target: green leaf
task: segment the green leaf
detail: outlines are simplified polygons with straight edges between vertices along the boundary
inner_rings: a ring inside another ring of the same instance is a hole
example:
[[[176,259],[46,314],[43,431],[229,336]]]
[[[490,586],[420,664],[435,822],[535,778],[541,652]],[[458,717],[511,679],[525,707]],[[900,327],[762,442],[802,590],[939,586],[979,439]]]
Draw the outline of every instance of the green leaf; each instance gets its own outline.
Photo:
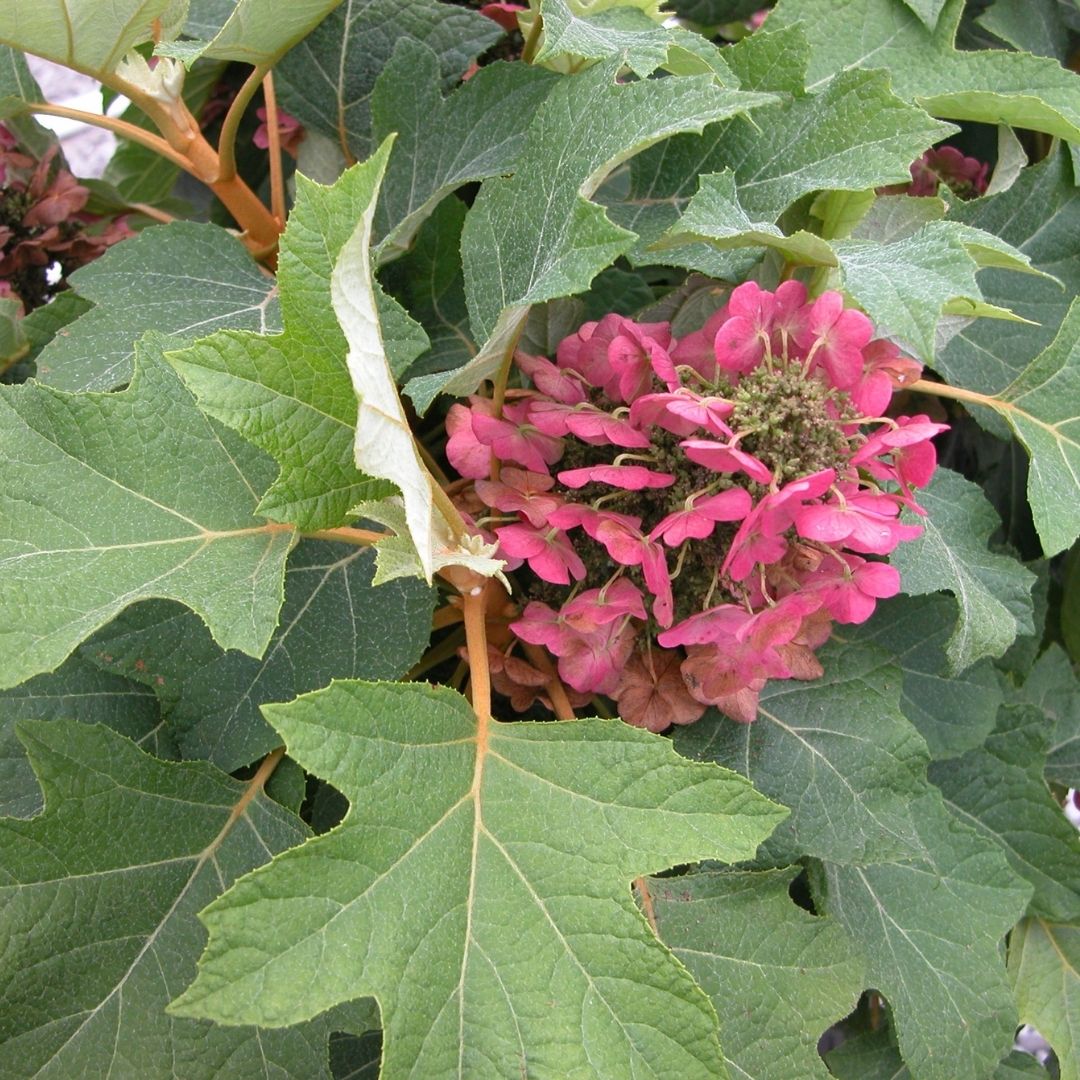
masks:
[[[444,91],[458,81],[471,62],[503,34],[497,24],[473,11],[429,0],[346,0],[275,66],[275,80],[281,104],[306,126],[336,140],[350,162],[366,158],[382,140],[372,137],[371,98],[376,79],[391,57],[399,41],[408,38],[424,43],[437,54]]]
[[[166,763],[153,759],[107,728],[70,721],[25,721],[18,728],[45,792],[46,812],[31,821],[0,820],[0,877],[6,962],[0,980],[5,1006],[0,1016],[0,1071],[11,1078],[138,1077],[142,1080],[216,1080],[223,1075],[328,1077],[324,1023],[281,1032],[219,1026],[167,1016],[163,1010],[171,995],[192,976],[205,935],[195,913],[235,878],[306,835],[303,824],[259,793],[204,764]]]
[[[376,210],[375,233],[380,238],[379,251],[385,257],[408,248],[419,226],[444,196],[461,184],[511,172],[523,147],[526,129],[535,111],[559,79],[554,73],[528,65],[499,63],[484,67],[445,100],[439,93],[439,57],[422,42],[403,37],[376,82],[371,100],[372,134],[379,143],[392,133],[397,134]]]
[[[720,1041],[732,1076],[766,1080],[824,1080],[829,1074],[817,1053],[817,1042],[824,1030],[853,1009],[863,986],[863,964],[853,945],[832,919],[815,918],[792,902],[787,891],[799,868],[759,873],[695,873],[681,877],[649,880],[658,933],[713,1001],[720,1019]]]
[[[419,659],[429,642],[434,593],[413,578],[373,588],[374,557],[371,551],[306,540],[291,553],[285,579],[285,598],[278,627],[261,661],[217,647],[198,618],[174,605],[159,603],[136,606],[103,631],[83,650],[98,666],[148,685],[161,697],[169,727],[184,758],[204,758],[230,772],[277,747],[281,741],[257,711],[263,703],[286,700],[328,684],[334,678],[395,679],[405,674]]]
[[[362,474],[353,464],[353,443],[357,418],[357,401],[345,362],[347,342],[331,307],[330,282],[332,268],[357,222],[370,209],[374,193],[370,172],[361,164],[344,173],[333,187],[324,187],[298,175],[296,201],[281,241],[278,279],[285,332],[276,336],[234,331],[220,332],[183,351],[170,353],[168,357],[205,410],[275,457],[282,470],[259,504],[258,512],[276,521],[291,522],[308,531],[338,526],[350,521],[350,508],[366,499],[378,499],[392,491],[391,486]]]
[[[598,64],[579,75],[563,77],[537,111],[513,177],[486,180],[464,224],[462,253],[471,324],[475,336],[487,339],[476,358],[450,376],[431,376],[411,382],[409,393],[424,408],[438,392],[466,394],[499,369],[507,346],[526,320],[529,305],[586,290],[594,276],[633,244],[634,235],[610,222],[601,207],[589,200],[604,177],[616,166],[640,150],[679,131],[703,129],[704,124],[740,113],[772,100],[770,96],[720,89],[707,77],[680,77],[618,85],[613,64]]]
[[[154,51],[159,55],[176,55],[189,65],[200,56],[242,62],[255,66],[270,67],[323,20],[327,14],[340,4],[342,0],[292,0],[283,6],[275,0],[238,0],[227,19],[210,41],[163,43]]]
[[[1043,712],[1031,706],[1010,706],[999,711],[996,728],[983,747],[948,763],[932,764],[929,779],[939,787],[952,812],[1001,848],[1015,871],[1035,887],[1029,913],[1063,923],[1080,921],[1080,835],[1064,815],[1042,779],[1051,726]]]
[[[1069,43],[1068,29],[1057,0],[996,0],[975,19],[978,24],[1018,50],[1052,58],[1064,65],[1068,59]]]
[[[1050,557],[1070,547],[1080,533],[1080,301],[1074,300],[1055,340],[1015,380],[988,403],[1002,414],[1030,455],[1027,493],[1036,528],[1046,556]]]
[[[780,0],[769,19],[770,28],[801,22],[810,42],[809,89],[823,83],[837,71],[848,68],[885,68],[890,73],[895,94],[919,104],[936,116],[1039,130],[1068,140],[1080,140],[1080,79],[1051,59],[998,50],[956,51],[954,42],[965,0],[946,0],[932,32],[916,15],[895,0]]]
[[[760,32],[749,35],[723,53],[743,90],[780,91],[800,96],[804,93],[806,69],[809,59],[809,47],[801,27],[797,24],[772,33],[771,26]]]
[[[661,260],[646,248],[674,224],[686,202],[696,192],[698,174],[731,170],[735,176],[740,204],[752,221],[775,221],[784,210],[801,197],[820,190],[856,191],[910,179],[909,165],[922,151],[954,130],[892,95],[887,76],[879,72],[845,71],[829,81],[819,93],[799,97],[748,117],[713,126],[701,137],[681,136],[640,156],[632,163],[630,195],[608,209],[612,220],[642,237],[632,256],[635,262],[673,262],[671,251]],[[709,272],[709,267],[693,262],[692,268]]]
[[[1080,927],[1058,925],[1032,917],[1021,922],[1011,934],[1008,957],[1009,973],[1022,1022],[1032,1024],[1050,1044],[1058,1057],[1061,1080],[1078,1080],[1080,1076],[1080,1040],[1076,1034],[1080,1026]]]
[[[410,251],[385,267],[381,274],[382,285],[423,325],[430,341],[430,349],[406,372],[406,377],[445,371],[461,366],[476,353],[477,349],[470,336],[460,253],[460,238],[467,208],[459,199],[451,197],[440,202],[416,235]],[[388,169],[393,169],[393,154]]]
[[[1050,645],[1031,668],[1021,688],[1014,694],[1015,700],[1032,704],[1042,711],[1052,725],[1052,732],[1044,773],[1047,780],[1065,787],[1080,787],[1080,683],[1070,658],[1057,643]]]
[[[1001,940],[1024,912],[1032,887],[1016,876],[997,847],[952,816],[934,791],[917,800],[911,810],[925,852],[919,859],[861,867],[824,864],[817,890],[827,913],[835,917],[861,947],[866,958],[868,982],[886,996],[893,1009],[903,1058],[919,1080],[983,1080],[1008,1050],[1016,1027],[1016,1013],[1000,953]]]
[[[153,39],[154,20],[161,19],[163,33],[167,37],[176,32],[183,17],[185,5],[175,0],[119,0],[105,8],[95,0],[8,0],[0,30],[0,42],[92,75],[106,75],[112,73],[124,55],[136,45]]]
[[[929,485],[919,493],[919,504],[928,512],[925,518],[905,512],[905,521],[919,523],[924,529],[922,537],[899,546],[889,560],[901,572],[903,593],[914,596],[945,590],[952,592],[959,606],[960,617],[945,649],[952,674],[961,672],[981,658],[1001,656],[1018,634],[1033,632],[1031,590],[1036,576],[1012,558],[989,551],[986,542],[1001,522],[979,487],[949,470],[939,467]]]
[[[367,187],[366,206],[351,236],[344,242],[331,276],[332,307],[348,345],[346,363],[359,404],[353,453],[358,468],[392,483],[400,491],[407,528],[395,527],[396,534],[414,545],[423,577],[430,583],[436,570],[452,566],[466,567],[473,575],[498,576],[509,593],[509,584],[500,572],[504,563],[495,556],[498,545],[466,531],[464,520],[428,471],[399,396],[382,342],[370,251],[370,236],[377,194],[392,142],[388,140],[374,156],[355,169]],[[385,519],[369,508],[365,514],[380,522]],[[468,587],[479,590],[474,580]]]
[[[175,757],[175,750],[165,732],[157,702],[151,691],[123,677],[102,672],[78,656],[73,656],[56,672],[38,676],[0,695],[0,816],[31,817],[39,812],[43,804],[41,791],[23,747],[16,737],[15,722],[21,719],[73,719],[85,723],[101,723],[127,736],[159,757]]]
[[[1080,248],[1060,242],[1060,237],[1080,231],[1080,189],[1075,188],[1071,169],[1065,155],[1057,150],[1040,164],[1024,169],[1008,192],[952,207],[949,217],[997,236],[1027,254],[1035,267],[1056,277],[1062,284],[1028,275],[1020,276],[989,269],[979,276],[985,300],[1009,308],[1040,326],[1011,326],[976,322],[962,330],[939,355],[934,366],[951,384],[989,394],[997,394],[1017,378],[1034,358],[1052,343],[1075,295],[1080,291]],[[980,422],[987,410],[978,410]]]
[[[758,717],[753,724],[740,725],[714,712],[691,726],[678,729],[674,738],[680,753],[717,762],[746,776],[765,795],[791,807],[791,817],[779,827],[771,842],[796,858],[805,853],[842,862],[863,863],[907,856],[919,850],[916,828],[909,804],[928,789],[925,774],[928,756],[925,744],[899,710],[900,677],[887,656],[875,649],[857,645],[829,645],[820,654],[826,675],[811,683],[772,681],[761,692]]]
[[[264,710],[302,766],[342,790],[352,805],[343,823],[243,881],[202,914],[212,936],[196,981],[172,1006],[174,1013],[281,1027],[315,1015],[337,1002],[371,992],[379,1001],[384,1028],[383,1075],[506,1077],[526,1066],[539,1075],[620,1074],[631,1068],[687,1077],[724,1075],[712,1007],[685,972],[650,935],[626,888],[631,878],[675,863],[709,857],[731,860],[748,856],[784,813],[735,775],[680,759],[666,742],[615,721],[479,725],[464,699],[444,687],[336,682],[327,690]]]
[[[801,230],[789,236],[767,221],[753,222],[739,203],[734,174],[728,171],[700,176],[700,189],[688,203],[685,212],[660,243],[673,246],[696,241],[706,242],[721,250],[754,246],[774,248],[788,261],[803,265],[836,266],[837,258],[829,242],[811,233]]]
[[[840,1046],[826,1053],[825,1058],[831,1074],[839,1080],[912,1080],[912,1074],[905,1064],[895,1043],[895,1036],[889,1028],[882,1027],[877,1030],[864,1031],[846,1038]],[[1012,1051],[999,1063],[990,1080],[1048,1080],[1048,1073],[1031,1055],[1018,1051]]]
[[[947,0],[903,0],[907,7],[912,10],[930,31],[934,30],[942,10]]]
[[[844,627],[833,632],[842,639],[872,643],[886,650],[902,671],[901,711],[925,739],[933,760],[951,758],[980,746],[992,729],[1003,695],[993,664],[985,658],[958,674],[948,675],[945,646],[958,620],[956,601],[942,595],[918,597],[901,596],[880,603],[873,617],[862,626]]]
[[[38,358],[38,378],[63,390],[111,390],[130,381],[136,340],[149,330],[161,331],[178,347],[227,326],[267,332],[279,329],[279,312],[273,279],[262,273],[240,241],[220,227],[192,222],[179,222],[144,229],[139,235],[107,250],[99,259],[71,275],[72,288],[95,306],[43,349]]]
[[[172,598],[191,606],[203,618],[220,645],[260,656],[272,634],[281,604],[284,563],[293,539],[293,531],[267,525],[252,515],[267,471],[264,457],[209,423],[160,356],[160,337],[155,347],[144,343],[131,388],[123,393],[69,395],[35,383],[0,388],[0,447],[6,479],[0,561],[1,686],[8,687],[59,665],[76,645],[134,601],[147,597]]]

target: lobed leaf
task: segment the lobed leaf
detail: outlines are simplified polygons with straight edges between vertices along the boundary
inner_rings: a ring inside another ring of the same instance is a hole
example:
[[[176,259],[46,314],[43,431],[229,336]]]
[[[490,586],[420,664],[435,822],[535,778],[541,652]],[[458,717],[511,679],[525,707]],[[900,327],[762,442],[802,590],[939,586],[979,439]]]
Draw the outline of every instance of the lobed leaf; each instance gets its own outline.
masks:
[[[761,793],[791,808],[791,815],[769,842],[794,860],[805,854],[856,864],[901,858],[919,852],[917,826],[911,815],[911,802],[929,789],[924,773],[928,759],[925,743],[899,710],[900,677],[885,654],[863,645],[827,646],[820,654],[826,675],[810,683],[772,681],[761,691],[758,718],[750,725],[738,724],[713,712],[695,724],[675,731],[674,742],[679,751],[699,759],[712,760],[747,777]]]
[[[830,1075],[817,1052],[818,1039],[828,1026],[853,1010],[863,987],[863,962],[851,942],[832,919],[815,917],[793,903],[787,891],[799,868],[761,872],[698,872],[675,878],[649,880],[658,933],[712,999],[720,1019],[721,1044],[732,1076],[766,1080],[788,1080],[792,1077],[823,1080]]]
[[[917,497],[928,515],[924,518],[907,513],[907,520],[921,524],[924,535],[895,549],[889,560],[901,572],[903,592],[915,596],[942,590],[953,592],[961,615],[945,648],[951,672],[961,672],[981,658],[1001,656],[1018,634],[1033,632],[1031,589],[1036,577],[1014,558],[988,551],[986,543],[1000,522],[979,486],[946,469],[939,467],[930,483]]]
[[[1023,912],[1031,895],[1031,886],[1012,871],[999,849],[950,814],[935,791],[917,799],[911,811],[924,851],[920,858],[860,867],[825,863],[819,875],[817,892],[826,912],[836,919],[861,948],[866,959],[868,981],[888,998],[895,1018],[901,1052],[913,1075],[925,1080],[983,1080],[1009,1049],[1016,1027],[1016,1007],[1006,980],[1000,942]]]
[[[1057,1054],[1061,1080],[1078,1080],[1080,1076],[1080,1041],[1076,1035],[1080,1025],[1080,927],[1060,925],[1038,918],[1030,918],[1022,921],[1013,931],[1009,941],[1008,970],[1021,1021],[1036,1027]]]
[[[268,472],[263,456],[208,421],[160,355],[162,338],[140,344],[135,379],[124,393],[69,395],[35,383],[0,388],[0,448],[6,479],[0,561],[0,686],[8,687],[59,665],[76,645],[134,601],[148,597],[174,598],[197,611],[221,646],[261,656],[273,632],[282,600],[283,565],[294,538],[293,530],[264,523],[253,515]]]
[[[267,333],[281,330],[278,298],[274,280],[259,269],[238,239],[219,226],[180,221],[144,229],[139,235],[108,249],[99,259],[75,272],[70,279],[73,290],[94,306],[48,344],[38,356],[38,379],[67,391],[112,390],[131,381],[136,341],[151,329],[174,339],[167,344],[180,347],[226,327]]]
[[[5,1006],[0,1016],[0,1071],[11,1078],[138,1077],[147,1080],[215,1080],[224,1075],[280,1075],[329,1079],[324,1023],[282,1031],[220,1026],[167,1016],[164,1010],[177,985],[190,978],[206,935],[195,912],[235,878],[308,835],[305,825],[257,791],[201,763],[165,763],[145,755],[126,739],[104,727],[59,720],[19,722],[18,729],[45,792],[45,812],[32,820],[0,819],[0,939],[4,941],[5,963],[0,979]]]
[[[383,1075],[501,1077],[525,1070],[539,1075],[618,1074],[629,1068],[691,1077],[724,1075],[712,1006],[684,971],[651,936],[629,897],[629,879],[674,863],[707,857],[731,860],[750,855],[784,813],[730,773],[680,759],[665,741],[613,720],[504,725],[476,719],[464,699],[446,688],[339,681],[326,690],[265,710],[298,762],[340,789],[352,804],[343,824],[242,881],[202,914],[212,936],[196,982],[170,1007],[174,1013],[275,1027],[296,1023],[346,999],[371,992],[379,1001],[384,1029]]]

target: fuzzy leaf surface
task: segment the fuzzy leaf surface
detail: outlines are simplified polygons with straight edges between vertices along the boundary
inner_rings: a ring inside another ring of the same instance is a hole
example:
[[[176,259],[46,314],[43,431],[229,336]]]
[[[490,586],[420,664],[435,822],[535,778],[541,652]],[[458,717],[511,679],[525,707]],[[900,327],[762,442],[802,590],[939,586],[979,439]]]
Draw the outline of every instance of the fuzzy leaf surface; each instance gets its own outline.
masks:
[[[682,968],[670,960],[634,907],[628,885],[633,876],[704,856],[733,860],[751,853],[785,813],[730,773],[680,759],[665,742],[615,721],[479,724],[464,698],[445,688],[338,681],[326,690],[264,710],[299,763],[343,791],[352,806],[339,828],[278,858],[202,913],[211,935],[197,981],[172,1006],[176,1013],[273,1026],[295,1023],[360,994],[374,994],[381,1007],[384,1035],[383,1078],[410,1076],[506,1077],[525,1069],[538,1075],[621,1074],[629,1068],[689,1077],[724,1076],[712,1007]]]
[[[998,847],[952,816],[935,790],[916,801],[912,811],[924,852],[921,858],[861,867],[824,863],[817,890],[826,912],[836,918],[861,947],[866,959],[868,983],[883,992],[892,1007],[904,1060],[919,1080],[983,1080],[1009,1049],[1016,1027],[1016,1012],[1000,953],[1000,941],[1024,912],[1032,887],[1012,871]]]
[[[331,304],[331,273],[343,247],[361,217],[370,210],[375,193],[370,176],[362,164],[349,170],[330,188],[298,176],[296,201],[280,246],[278,282],[285,332],[275,336],[233,331],[220,332],[168,357],[205,410],[274,456],[282,470],[259,504],[259,512],[276,521],[291,522],[308,531],[338,526],[350,520],[349,510],[360,501],[380,498],[392,492],[391,485],[360,472],[353,463],[353,444],[357,419],[357,401],[345,362],[348,346]],[[409,350],[405,355],[410,362],[416,352]]]
[[[1080,140],[1080,78],[1051,59],[1000,50],[958,51],[953,47],[965,0],[946,0],[935,28],[931,32],[916,14],[896,0],[781,0],[768,19],[778,27],[800,21],[810,41],[809,89],[824,83],[835,71],[847,68],[886,68],[891,75],[895,94],[917,102],[934,115],[1038,130],[1069,140]]]
[[[1015,695],[1017,700],[1035,705],[1047,716],[1053,727],[1044,774],[1047,780],[1068,787],[1080,787],[1080,683],[1067,653],[1056,643],[1049,646],[1031,668],[1021,688]]]
[[[473,11],[431,0],[344,0],[315,30],[289,52],[275,68],[274,75],[282,105],[308,127],[335,140],[349,162],[365,159],[378,145],[372,134],[372,94],[378,75],[388,63],[398,43],[405,38],[421,42],[437,53],[443,90],[449,90],[475,58],[502,35],[498,25]]]
[[[186,5],[175,0],[118,0],[104,8],[95,0],[7,0],[0,30],[0,42],[86,73],[110,74],[125,54],[137,44],[152,40],[152,23],[161,18],[166,32],[178,30]]]
[[[988,538],[1001,523],[979,486],[944,468],[938,468],[928,486],[919,492],[919,503],[927,512],[925,519],[906,512],[906,520],[917,521],[925,530],[921,537],[899,546],[889,559],[901,574],[903,591],[909,595],[921,595],[942,590],[951,591],[960,607],[960,617],[945,649],[952,672],[960,672],[983,657],[1001,656],[1018,634],[1033,633],[1031,590],[1036,576],[1012,558],[987,549]]]
[[[254,516],[258,497],[268,478],[267,459],[202,416],[191,396],[161,357],[159,337],[157,352],[148,342],[140,347],[135,378],[126,392],[69,395],[35,383],[0,388],[0,448],[6,477],[0,546],[0,686],[13,686],[30,676],[56,668],[81,641],[137,599],[157,597],[179,600],[200,614],[221,646],[261,656],[278,622],[285,560],[293,541],[293,530],[270,525]]]
[[[923,150],[953,130],[896,97],[890,90],[887,76],[879,72],[843,71],[827,82],[818,93],[801,95],[748,117],[712,126],[702,137],[680,136],[640,156],[632,163],[630,195],[610,207],[611,219],[642,237],[632,259],[640,263],[672,261],[670,251],[663,260],[645,249],[673,225],[688,200],[696,193],[699,173],[734,172],[739,202],[752,221],[774,222],[789,205],[805,195],[820,190],[860,191],[882,184],[901,182],[910,179],[909,165]],[[777,62],[788,63],[799,42],[786,41],[777,46]]]
[[[1008,968],[1022,1023],[1032,1024],[1051,1045],[1058,1056],[1061,1080],[1078,1080],[1080,1076],[1080,927],[1060,925],[1040,919],[1023,920],[1010,936]]]
[[[633,245],[634,235],[611,222],[591,197],[611,169],[648,146],[683,130],[701,131],[705,125],[772,102],[772,96],[718,88],[707,76],[682,77],[620,85],[614,80],[618,62],[597,65],[580,74],[562,78],[536,112],[514,175],[486,180],[465,222],[462,238],[462,255],[472,331],[485,344],[471,362],[450,376],[432,376],[410,383],[410,395],[426,406],[438,392],[466,394],[498,370],[506,347],[527,319],[529,305],[586,290],[594,276]]]
[[[1000,194],[966,203],[950,209],[950,218],[997,236],[1030,257],[1032,265],[1062,282],[988,269],[979,276],[983,295],[988,302],[1009,308],[1038,326],[974,322],[954,337],[936,359],[935,367],[951,384],[988,394],[999,393],[1022,374],[1025,368],[1054,341],[1074,296],[1080,293],[1080,247],[1060,239],[1080,232],[1080,190],[1075,185],[1067,156],[1059,149],[1041,163],[1024,169],[1010,189]],[[981,421],[985,409],[976,414]]]
[[[232,771],[280,745],[280,739],[259,714],[259,705],[288,699],[328,684],[334,678],[396,679],[418,661],[429,641],[434,593],[421,582],[410,578],[373,588],[374,558],[372,551],[305,539],[291,553],[285,576],[285,598],[279,624],[261,660],[233,650],[226,653],[215,644],[198,618],[174,605],[158,603],[134,607],[95,637],[82,651],[98,666],[146,685],[160,697],[171,733],[185,758],[205,758],[225,771]]]
[[[190,65],[199,56],[247,63],[254,66],[271,66],[324,19],[342,0],[292,0],[284,6],[274,0],[237,0],[227,19],[209,41],[177,42],[173,48],[168,44],[157,49],[158,53],[177,55]]]
[[[804,853],[841,862],[862,863],[911,855],[919,850],[918,836],[909,806],[928,786],[924,775],[928,757],[925,743],[899,710],[901,680],[899,671],[875,648],[826,646],[820,653],[826,674],[810,683],[772,681],[762,690],[757,719],[750,725],[737,724],[713,712],[692,726],[676,729],[675,744],[682,754],[714,761],[747,777],[759,791],[791,808],[791,817],[779,827],[771,841],[796,856]]]
[[[307,827],[262,794],[203,763],[165,763],[150,757],[109,728],[69,721],[23,721],[17,726],[45,792],[46,810],[32,821],[0,820],[0,892],[5,963],[0,981],[5,1003],[0,1019],[0,1069],[6,1077],[62,1080],[110,1076],[128,1080],[215,1080],[225,1075],[327,1077],[325,1028],[321,1023],[277,1033],[167,1017],[164,1006],[192,974],[206,935],[195,913],[235,878],[307,836]]]
[[[950,758],[979,747],[993,728],[998,709],[1003,702],[1003,692],[991,660],[984,659],[955,675],[948,674],[945,646],[958,620],[956,601],[940,594],[916,597],[898,596],[880,604],[872,619],[862,625],[838,628],[834,634],[842,639],[871,643],[886,650],[902,671],[901,711],[922,735],[934,760]]]
[[[439,92],[439,57],[421,41],[403,37],[376,82],[371,101],[373,135],[379,143],[393,132],[397,134],[376,210],[374,229],[384,255],[407,248],[421,223],[447,193],[461,184],[511,172],[524,145],[528,122],[559,78],[554,73],[534,66],[498,63],[484,67],[446,99]]]
[[[1048,558],[1067,549],[1080,534],[1080,301],[1074,300],[1055,340],[1008,386],[990,404],[1002,414],[1029,454],[1028,499],[1044,552]]]
[[[0,816],[28,818],[38,813],[42,806],[41,790],[23,746],[16,736],[15,723],[22,719],[71,719],[86,723],[101,723],[119,732],[158,757],[174,757],[175,749],[164,730],[159,707],[151,690],[121,676],[100,671],[78,655],[70,657],[57,671],[36,677],[0,694]]]
[[[71,276],[72,289],[95,306],[46,346],[38,356],[38,379],[66,391],[113,390],[131,379],[136,340],[152,329],[171,337],[170,345],[178,348],[226,327],[268,333],[280,331],[280,315],[274,279],[261,272],[239,240],[219,226],[180,221],[143,230],[139,235],[107,250],[100,258]]]
[[[1031,706],[1011,706],[1000,710],[995,729],[982,747],[948,763],[933,763],[928,777],[941,790],[948,806],[957,816],[1000,847],[1016,873],[1028,880],[1035,890],[1028,913],[1061,922],[1080,922],[1080,834],[1061,812],[1060,804],[1053,798],[1043,778],[1050,726],[1044,713]]]
[[[670,879],[652,879],[649,883],[659,934],[712,999],[720,1019],[721,1043],[732,1077],[759,1080],[824,1080],[830,1075],[817,1052],[817,1041],[826,1028],[852,1010],[863,988],[863,958],[833,920],[815,917],[793,903],[787,890],[798,868],[763,872],[701,872]]]

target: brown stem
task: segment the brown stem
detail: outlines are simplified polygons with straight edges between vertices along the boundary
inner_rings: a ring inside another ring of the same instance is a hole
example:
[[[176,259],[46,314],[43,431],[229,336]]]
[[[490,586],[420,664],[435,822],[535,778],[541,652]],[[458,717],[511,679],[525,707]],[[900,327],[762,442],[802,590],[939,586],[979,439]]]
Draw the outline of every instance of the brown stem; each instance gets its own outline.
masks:
[[[210,845],[211,849],[215,848],[246,810],[251,801],[263,790],[270,777],[284,756],[287,748],[281,746],[271,752],[263,759],[255,773],[247,783],[244,793],[233,807],[229,817],[218,836]]]
[[[920,392],[961,401],[967,401],[998,409],[1004,409],[1011,408],[1010,403],[1004,402],[997,398],[947,384],[920,379],[906,386],[905,389],[915,392]]]
[[[285,196],[282,167],[282,154],[280,132],[278,124],[278,113],[272,73],[268,70],[263,80],[263,88],[267,119],[270,185],[271,199],[271,212],[283,228],[286,218]]]
[[[108,130],[119,137],[138,143],[152,150],[187,172],[197,175],[186,157],[179,153],[162,137],[121,119],[45,102],[28,103],[28,109],[31,113],[56,116],[71,119]]]
[[[128,208],[131,212],[143,215],[163,224],[168,224],[178,219],[175,216],[165,211],[145,203],[129,203]]]
[[[218,142],[219,168],[219,179],[230,179],[236,175],[235,145],[237,132],[247,107],[258,90],[269,71],[267,66],[256,66],[245,81],[230,105],[222,124]]]
[[[487,650],[486,625],[486,592],[474,594],[466,594],[462,597],[466,637],[466,645],[469,659],[472,707],[481,729],[480,735],[486,743],[487,722],[491,720],[491,684]]]
[[[452,625],[459,623],[463,620],[463,613],[460,607],[453,604],[448,604],[434,611],[432,619],[432,629],[437,630],[444,629]]]
[[[305,538],[326,540],[352,544],[358,546],[370,546],[388,538],[392,534],[350,527],[339,527],[329,529],[306,532],[302,534]]]
[[[574,720],[576,716],[564,687],[555,669],[543,648],[534,644],[522,642],[523,649],[531,664],[549,677],[546,688],[554,711],[559,720]]]

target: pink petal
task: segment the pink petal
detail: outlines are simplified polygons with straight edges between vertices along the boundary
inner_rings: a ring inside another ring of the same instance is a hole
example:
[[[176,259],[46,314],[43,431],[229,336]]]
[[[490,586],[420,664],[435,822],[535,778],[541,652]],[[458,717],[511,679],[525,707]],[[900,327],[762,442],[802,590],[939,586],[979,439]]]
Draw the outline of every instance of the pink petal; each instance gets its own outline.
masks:
[[[560,482],[573,489],[579,489],[589,483],[598,482],[628,490],[641,490],[647,488],[664,488],[674,483],[676,478],[670,474],[653,472],[644,466],[627,466],[600,465],[563,471],[557,474]]]

